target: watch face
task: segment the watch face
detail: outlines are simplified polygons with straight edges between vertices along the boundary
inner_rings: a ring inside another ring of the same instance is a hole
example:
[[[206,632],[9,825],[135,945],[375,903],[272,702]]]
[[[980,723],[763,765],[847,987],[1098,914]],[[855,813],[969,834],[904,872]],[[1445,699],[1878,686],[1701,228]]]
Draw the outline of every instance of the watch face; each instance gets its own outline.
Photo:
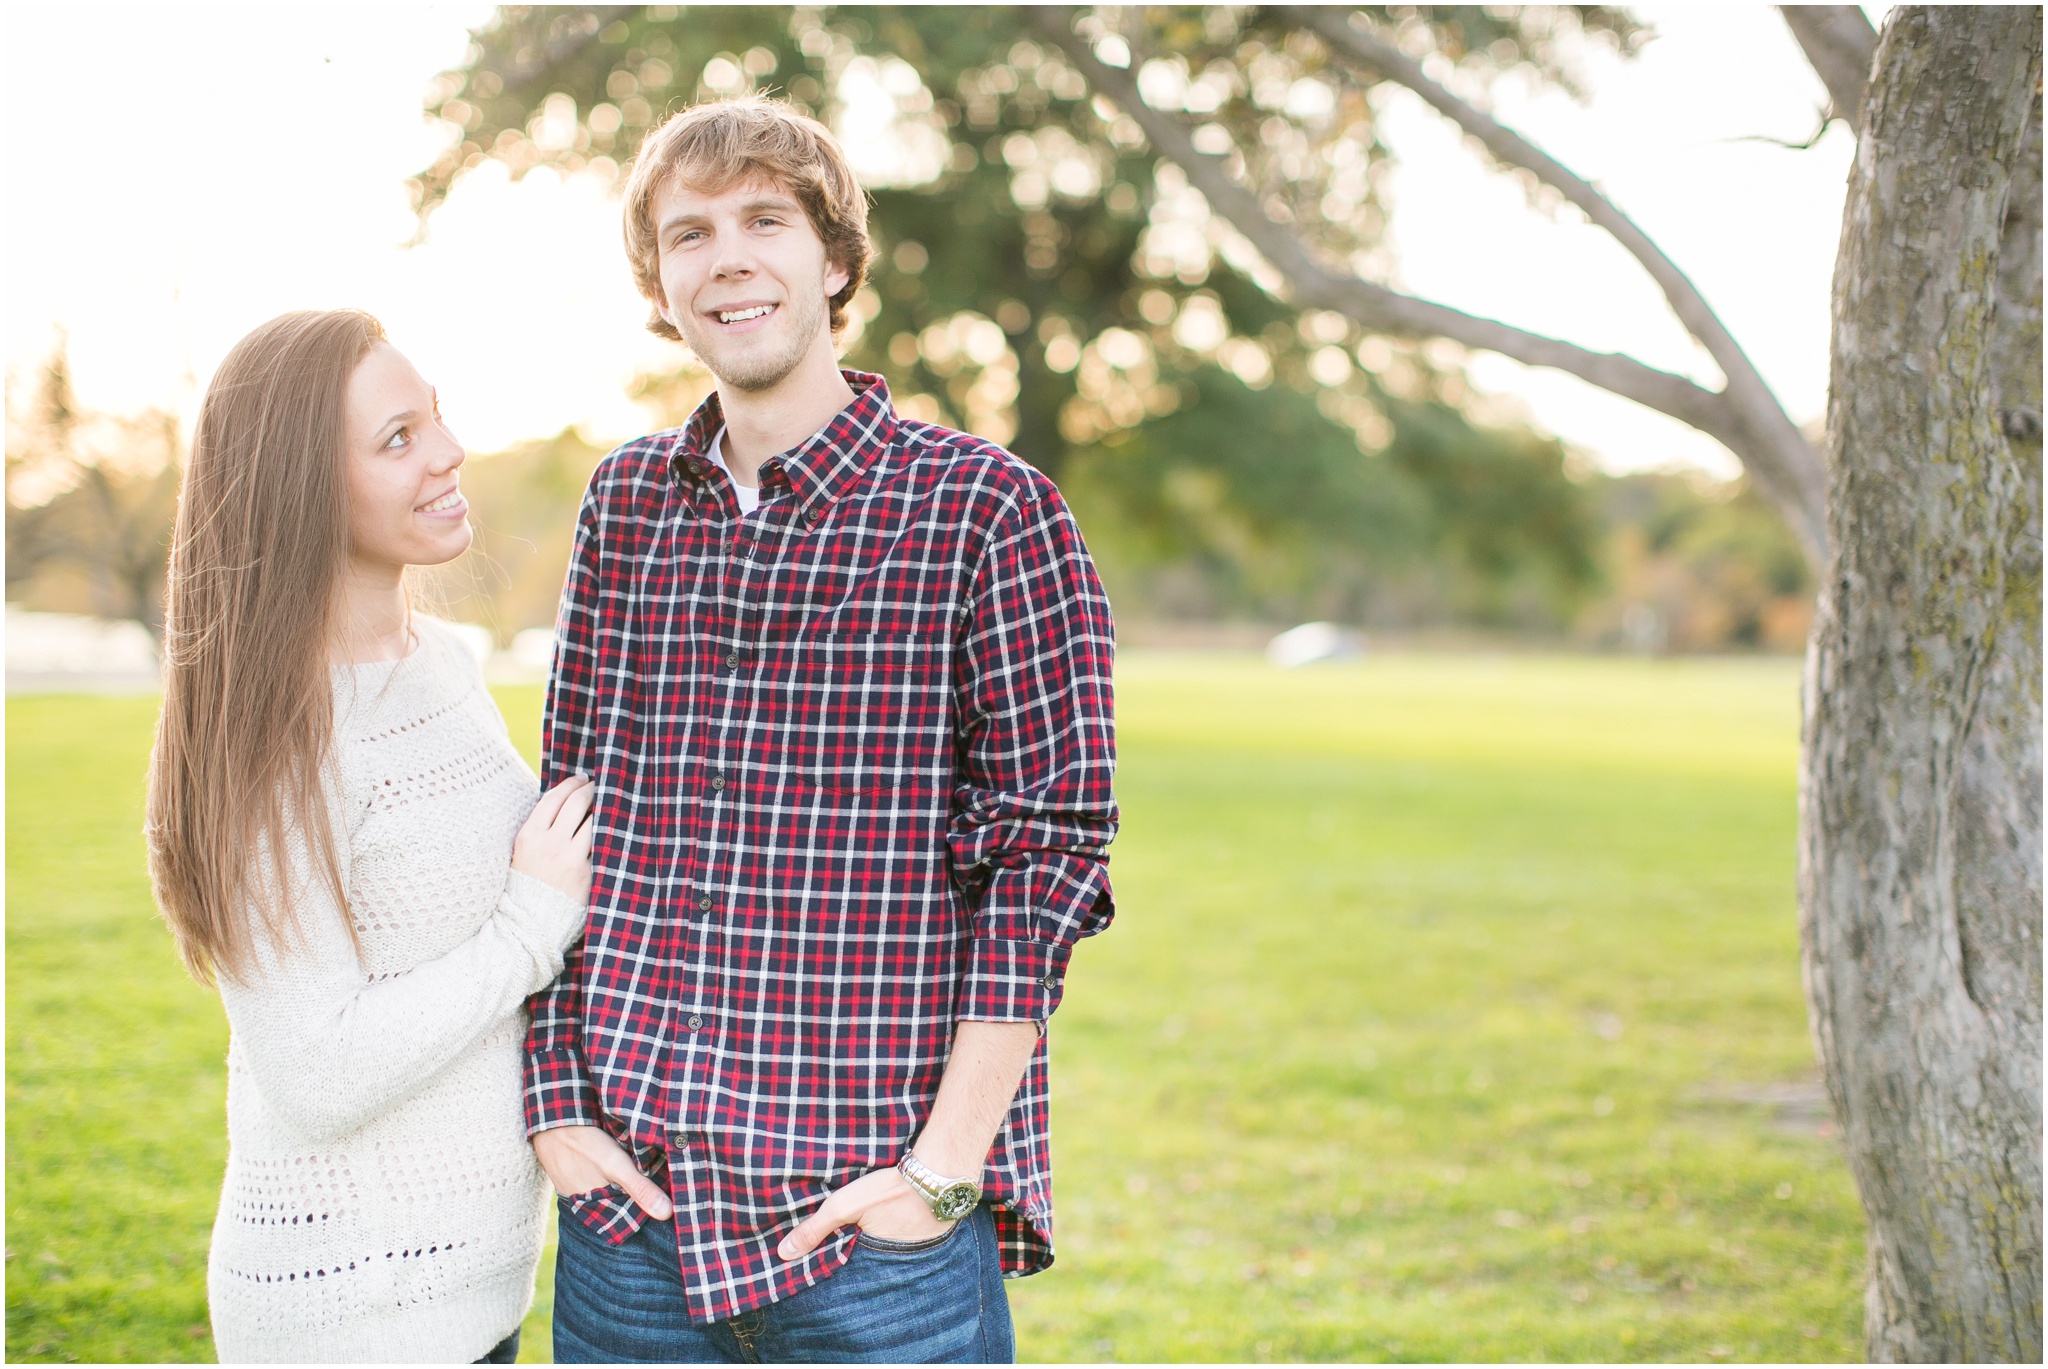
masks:
[[[933,1206],[934,1213],[940,1220],[949,1221],[958,1220],[973,1211],[980,1198],[979,1189],[971,1183],[961,1182],[949,1186],[942,1190]]]

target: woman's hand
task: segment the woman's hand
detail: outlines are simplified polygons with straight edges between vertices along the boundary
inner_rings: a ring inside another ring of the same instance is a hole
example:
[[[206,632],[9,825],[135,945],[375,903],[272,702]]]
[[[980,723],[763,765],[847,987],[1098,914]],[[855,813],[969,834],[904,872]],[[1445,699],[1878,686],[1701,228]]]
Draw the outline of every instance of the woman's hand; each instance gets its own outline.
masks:
[[[577,775],[559,783],[542,796],[515,838],[511,868],[548,884],[580,903],[587,903],[591,882],[591,856],[593,833],[594,782]]]

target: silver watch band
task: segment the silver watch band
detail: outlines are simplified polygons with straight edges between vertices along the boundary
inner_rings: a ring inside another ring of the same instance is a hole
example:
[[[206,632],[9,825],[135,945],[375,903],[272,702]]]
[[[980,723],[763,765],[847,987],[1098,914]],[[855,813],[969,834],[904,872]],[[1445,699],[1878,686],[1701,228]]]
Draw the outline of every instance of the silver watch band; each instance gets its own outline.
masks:
[[[974,1180],[949,1178],[938,1174],[917,1158],[913,1152],[906,1150],[898,1165],[899,1171],[910,1185],[927,1203],[940,1220],[956,1220],[979,1202],[981,1188]]]
[[[899,1163],[906,1179],[928,1199],[934,1199],[942,1192],[963,1183],[970,1184],[978,1189],[979,1185],[969,1179],[954,1179],[939,1175],[916,1157],[913,1151],[906,1150]]]

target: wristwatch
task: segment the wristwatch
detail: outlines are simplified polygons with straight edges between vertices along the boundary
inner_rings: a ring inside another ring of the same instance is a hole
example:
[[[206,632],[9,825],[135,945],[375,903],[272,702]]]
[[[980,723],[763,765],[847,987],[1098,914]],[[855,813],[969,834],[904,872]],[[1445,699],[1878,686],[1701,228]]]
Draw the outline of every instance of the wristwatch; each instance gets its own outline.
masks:
[[[950,1179],[939,1175],[918,1160],[912,1152],[906,1151],[899,1163],[899,1171],[914,1191],[927,1202],[934,1216],[941,1221],[952,1222],[964,1217],[974,1210],[981,1198],[980,1185],[968,1179]]]

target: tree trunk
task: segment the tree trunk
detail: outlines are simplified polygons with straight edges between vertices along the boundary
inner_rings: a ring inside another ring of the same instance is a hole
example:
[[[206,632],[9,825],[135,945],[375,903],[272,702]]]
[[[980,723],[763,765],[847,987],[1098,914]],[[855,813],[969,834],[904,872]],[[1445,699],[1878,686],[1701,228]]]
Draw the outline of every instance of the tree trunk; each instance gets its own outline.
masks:
[[[1801,946],[1813,1028],[1869,1224],[1868,1354],[1874,1361],[2040,1360],[2042,1349],[2041,1164],[2041,692],[2039,94],[2042,34],[2038,8],[1900,6],[1885,25],[1868,91],[1837,266],[1828,436],[1830,558],[1807,664],[1801,791]]]

